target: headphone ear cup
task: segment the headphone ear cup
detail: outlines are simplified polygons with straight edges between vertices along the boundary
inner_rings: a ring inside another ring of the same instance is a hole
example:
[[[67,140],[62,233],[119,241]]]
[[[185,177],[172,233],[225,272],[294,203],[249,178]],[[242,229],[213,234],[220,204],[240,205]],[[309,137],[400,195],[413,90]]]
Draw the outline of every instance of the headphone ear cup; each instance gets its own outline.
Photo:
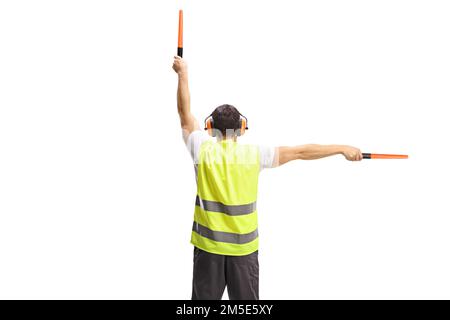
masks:
[[[241,116],[240,123],[241,124],[240,131],[240,135],[243,135],[245,132],[247,126],[246,121],[246,119],[242,117]]]
[[[212,117],[211,117],[206,120],[206,128],[204,129],[207,129],[209,136],[210,134],[213,138],[215,135],[215,130],[213,130],[213,122]]]

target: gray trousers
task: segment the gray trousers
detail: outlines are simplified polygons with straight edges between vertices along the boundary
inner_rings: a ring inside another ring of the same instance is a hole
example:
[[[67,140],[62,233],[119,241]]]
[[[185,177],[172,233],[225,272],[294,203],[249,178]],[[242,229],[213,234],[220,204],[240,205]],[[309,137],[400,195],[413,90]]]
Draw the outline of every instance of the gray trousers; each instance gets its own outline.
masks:
[[[258,251],[245,256],[228,256],[209,253],[194,246],[194,260],[193,275],[192,300],[221,300],[225,287],[227,287],[228,295],[230,300],[259,300],[259,272]]]

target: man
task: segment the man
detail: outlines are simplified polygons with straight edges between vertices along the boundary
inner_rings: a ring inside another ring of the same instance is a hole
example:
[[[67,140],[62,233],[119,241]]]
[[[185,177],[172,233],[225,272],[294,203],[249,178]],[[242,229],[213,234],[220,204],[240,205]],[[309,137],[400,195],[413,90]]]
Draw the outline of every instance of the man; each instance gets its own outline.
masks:
[[[184,139],[194,161],[197,181],[197,193],[191,242],[194,246],[194,259],[192,299],[221,299],[226,286],[230,299],[258,300],[259,294],[258,237],[256,205],[258,176],[261,169],[279,166],[296,159],[311,160],[341,154],[349,161],[359,161],[363,158],[360,150],[351,146],[337,145],[320,145],[312,144],[288,147],[284,146],[276,148],[237,144],[237,138],[244,133],[247,126],[247,119],[234,107],[230,105],[218,106],[205,121],[205,127],[210,135],[217,137],[217,142],[213,141],[205,132],[200,130],[199,125],[190,110],[190,95],[188,85],[187,65],[183,59],[176,56],[172,67],[178,75],[177,105]]]

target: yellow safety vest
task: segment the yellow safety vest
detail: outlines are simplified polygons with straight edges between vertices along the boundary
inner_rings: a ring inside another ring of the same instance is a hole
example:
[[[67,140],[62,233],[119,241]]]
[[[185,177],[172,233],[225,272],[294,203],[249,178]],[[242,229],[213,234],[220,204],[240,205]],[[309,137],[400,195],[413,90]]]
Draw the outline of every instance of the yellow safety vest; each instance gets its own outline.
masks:
[[[223,140],[219,142],[209,141],[203,142],[200,148],[199,161],[197,168],[197,193],[191,242],[195,246],[205,251],[216,254],[238,256],[247,255],[258,250],[258,233],[256,203],[257,197],[258,176],[260,169],[260,161],[259,150],[257,146],[239,144],[231,140]]]

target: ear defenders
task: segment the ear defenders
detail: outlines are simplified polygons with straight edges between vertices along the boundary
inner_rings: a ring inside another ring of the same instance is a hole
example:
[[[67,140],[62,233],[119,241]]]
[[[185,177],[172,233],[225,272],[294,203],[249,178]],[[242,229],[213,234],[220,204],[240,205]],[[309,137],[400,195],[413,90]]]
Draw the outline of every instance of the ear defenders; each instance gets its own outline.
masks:
[[[205,120],[205,126],[204,130],[207,130],[209,135],[210,135],[215,138],[216,134],[216,130],[212,130],[214,129],[214,121],[211,113]],[[246,129],[247,130],[248,130],[248,126],[247,124],[248,122],[246,117],[239,113],[240,115],[239,126],[239,130],[237,131],[237,135],[240,136],[244,134]]]

